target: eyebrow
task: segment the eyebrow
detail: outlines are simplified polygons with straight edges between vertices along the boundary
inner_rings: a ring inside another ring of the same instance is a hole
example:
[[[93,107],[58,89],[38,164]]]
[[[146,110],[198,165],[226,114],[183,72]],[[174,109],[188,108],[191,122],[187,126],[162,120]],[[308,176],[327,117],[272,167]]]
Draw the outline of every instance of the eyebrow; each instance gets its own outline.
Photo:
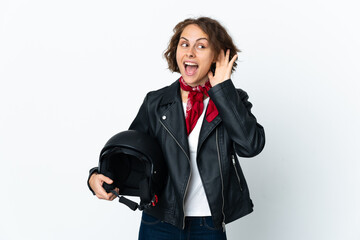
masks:
[[[200,40],[204,40],[208,41],[208,39],[204,37],[202,38],[200,38],[196,40],[196,42]],[[188,39],[184,37],[180,37],[180,39],[185,39],[183,40],[190,41]]]

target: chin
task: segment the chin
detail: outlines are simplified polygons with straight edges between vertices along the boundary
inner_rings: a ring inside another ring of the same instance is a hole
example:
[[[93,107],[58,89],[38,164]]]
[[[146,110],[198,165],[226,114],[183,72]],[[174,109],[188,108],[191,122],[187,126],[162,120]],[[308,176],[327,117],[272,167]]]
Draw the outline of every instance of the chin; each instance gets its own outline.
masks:
[[[204,77],[200,78],[196,76],[188,76],[184,74],[182,74],[182,76],[184,80],[186,83],[187,84],[191,86],[203,85],[208,79]]]
[[[187,84],[191,86],[195,86],[199,85],[198,83],[200,82],[196,79],[193,79],[188,77],[184,77],[183,75],[183,78],[186,83]]]

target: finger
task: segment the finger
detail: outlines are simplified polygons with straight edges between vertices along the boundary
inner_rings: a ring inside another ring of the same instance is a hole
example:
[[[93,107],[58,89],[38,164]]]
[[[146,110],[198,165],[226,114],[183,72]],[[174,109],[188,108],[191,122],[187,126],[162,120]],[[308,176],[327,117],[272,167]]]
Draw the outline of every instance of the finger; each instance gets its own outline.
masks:
[[[99,199],[105,200],[109,200],[109,198],[107,194],[108,193],[103,194],[99,192],[99,193],[96,194],[96,197]]]
[[[214,77],[212,71],[210,70],[207,75],[208,75],[209,80],[211,81]]]
[[[115,194],[111,192],[112,193],[108,193],[110,194],[110,199],[108,200],[112,200],[111,201],[115,199],[117,196],[116,194],[115,196]],[[119,188],[115,188],[114,190],[118,195],[119,193]]]
[[[229,61],[230,55],[230,49],[227,49],[226,52],[225,60]]]
[[[95,181],[94,185],[95,185],[93,189],[96,194],[96,196],[100,199],[108,199],[108,194],[103,187],[104,180],[106,180],[109,182],[113,181],[112,180],[103,175],[99,174],[98,176],[97,174]],[[109,181],[110,179],[111,181]]]
[[[238,56],[236,53],[232,58],[229,63],[229,67],[230,65],[232,67],[235,61],[237,60]]]
[[[220,64],[224,61],[225,57],[225,51],[223,50],[221,50],[218,56],[216,61],[216,65],[219,66],[219,64]]]
[[[101,187],[99,188],[98,188],[96,192],[96,196],[100,199],[109,199],[108,193],[104,190],[105,189]]]
[[[108,199],[111,201],[115,199],[116,197],[116,195],[112,193],[109,193],[108,195]]]
[[[109,178],[104,175],[100,174],[102,175],[99,175],[99,179],[107,183],[108,184],[112,184],[113,182],[113,180]]]

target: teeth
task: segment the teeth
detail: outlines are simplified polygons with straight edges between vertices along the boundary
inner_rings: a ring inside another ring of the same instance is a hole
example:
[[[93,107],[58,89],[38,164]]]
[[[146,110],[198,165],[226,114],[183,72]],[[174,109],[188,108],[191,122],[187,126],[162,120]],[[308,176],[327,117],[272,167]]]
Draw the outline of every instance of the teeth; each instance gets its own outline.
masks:
[[[196,63],[186,62],[185,61],[185,65],[197,66],[197,64]]]

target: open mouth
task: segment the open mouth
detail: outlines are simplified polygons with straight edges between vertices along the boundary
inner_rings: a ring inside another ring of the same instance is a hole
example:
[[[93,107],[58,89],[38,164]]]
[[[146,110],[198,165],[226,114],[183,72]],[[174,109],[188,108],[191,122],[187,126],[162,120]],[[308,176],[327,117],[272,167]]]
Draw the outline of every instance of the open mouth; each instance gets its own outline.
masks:
[[[184,66],[186,74],[189,76],[190,76],[194,75],[197,69],[198,69],[198,65],[196,63],[190,62],[184,62]]]

